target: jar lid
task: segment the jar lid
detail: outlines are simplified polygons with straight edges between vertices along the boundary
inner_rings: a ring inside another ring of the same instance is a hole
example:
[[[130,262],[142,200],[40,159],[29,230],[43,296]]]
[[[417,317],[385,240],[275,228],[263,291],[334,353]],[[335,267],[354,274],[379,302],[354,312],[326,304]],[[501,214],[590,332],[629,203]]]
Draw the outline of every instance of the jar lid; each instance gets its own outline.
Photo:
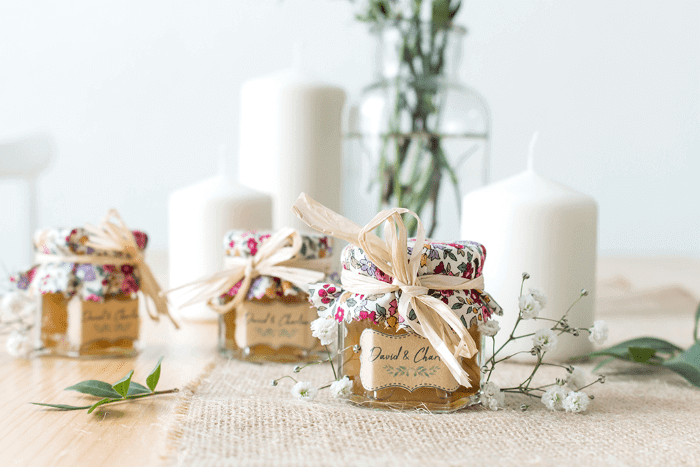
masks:
[[[312,303],[318,310],[320,315],[330,315],[340,322],[368,320],[378,324],[383,323],[390,327],[411,328],[398,313],[398,302],[400,291],[379,294],[363,293],[359,290],[345,291],[341,284],[319,283],[310,285],[309,295]],[[417,273],[420,276],[432,274],[457,276],[470,280],[481,275],[486,254],[485,246],[471,241],[445,242],[425,241],[420,259],[421,263]],[[483,290],[470,289],[468,290],[430,290],[429,294],[447,304],[467,329],[488,319],[493,314],[502,315],[502,308]],[[344,269],[391,284],[393,278],[387,275],[368,259],[362,249],[353,245],[348,245],[341,254],[341,262]],[[407,249],[410,256],[415,245],[415,239],[409,239]],[[409,305],[408,320],[416,320],[416,314]]]
[[[60,228],[54,228],[39,230],[34,235],[33,242],[35,251],[45,254],[68,255],[77,255],[92,254],[100,256],[106,256],[121,257],[122,253],[91,248],[85,245],[88,241],[88,232],[82,227],[72,229]],[[132,233],[139,249],[143,251],[146,247],[148,242],[148,236],[144,233],[135,229]]]
[[[254,231],[256,230],[231,230],[225,234],[223,241],[225,251],[228,256],[250,257],[256,255],[260,246],[275,232],[266,230]],[[313,234],[300,234],[302,245],[297,257],[300,259],[322,259],[328,257],[332,254],[333,238],[325,235]]]
[[[139,290],[139,277],[134,274],[135,268],[130,264],[116,265],[98,265],[87,263],[60,262],[60,261],[41,264],[20,275],[17,287],[25,289],[32,287],[41,294],[61,293],[70,298],[77,294],[82,300],[102,302],[106,295],[115,294],[133,295]],[[34,250],[39,253],[53,255],[90,255],[107,256],[117,258],[122,257],[122,253],[91,248],[86,246],[88,239],[87,231],[83,228],[67,229],[61,227],[37,231],[34,237]],[[132,231],[139,249],[145,250],[148,240],[147,235],[140,231]]]
[[[481,274],[486,254],[486,250],[484,246],[478,243],[469,241],[460,241],[448,243],[426,240],[420,259],[419,276],[430,274],[457,276],[467,279],[473,279]],[[348,245],[341,254],[341,262],[343,269],[374,278],[391,284],[392,278],[388,276],[366,257],[365,252],[359,247],[352,245]],[[412,253],[416,239],[409,239],[407,248],[409,257]]]
[[[275,232],[266,230],[257,231],[251,230],[231,230],[224,235],[224,248],[228,256],[249,257],[256,255],[260,247]],[[288,282],[275,277],[265,276],[258,276],[252,282],[246,296],[248,300],[256,299],[306,295],[306,291]],[[300,234],[302,245],[296,258],[307,260],[330,258],[332,252],[333,238],[325,235],[313,234]],[[219,296],[217,304],[222,305],[231,300],[238,293],[243,281],[241,280],[226,293]]]

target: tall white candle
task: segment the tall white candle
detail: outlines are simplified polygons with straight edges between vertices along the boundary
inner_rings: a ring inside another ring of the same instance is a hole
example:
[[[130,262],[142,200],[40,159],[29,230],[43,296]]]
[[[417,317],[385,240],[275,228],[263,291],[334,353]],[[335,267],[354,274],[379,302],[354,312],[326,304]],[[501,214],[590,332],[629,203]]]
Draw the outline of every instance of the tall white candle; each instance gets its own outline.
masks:
[[[222,148],[219,164],[219,172],[216,176],[177,191],[171,194],[169,204],[169,287],[176,287],[212,274],[222,269],[224,256],[223,239],[225,233],[232,229],[271,229],[272,202],[270,196],[241,185],[231,160]],[[214,320],[219,316],[204,304],[196,304],[181,309],[178,314],[186,320],[203,321]],[[184,303],[186,297],[179,295],[175,292],[169,299],[176,307]]]
[[[499,319],[502,331],[496,336],[496,343],[499,347],[508,337],[518,315],[518,298],[523,272],[528,272],[532,278],[526,281],[524,292],[530,287],[541,289],[549,299],[539,316],[558,320],[584,288],[590,293],[568,313],[571,326],[590,327],[593,321],[597,240],[597,205],[593,198],[543,177],[534,171],[531,157],[527,171],[470,193],[463,198],[461,238],[477,241],[486,247],[487,253],[484,268],[485,288],[504,309],[504,316]],[[556,349],[546,355],[548,359],[560,361],[592,351],[585,331],[579,338],[566,334],[561,335]],[[518,325],[518,335],[528,334],[546,326],[548,322],[527,320]],[[510,344],[506,353],[531,350],[532,338],[523,338]]]
[[[333,210],[340,211],[341,155],[341,118],[345,95],[342,89],[334,86],[320,83],[303,75],[298,68],[247,81],[241,89],[240,144],[239,157],[241,181],[247,185],[271,195],[273,199],[273,228],[293,227],[301,231],[309,231],[308,227],[296,218],[290,208],[302,190]]]

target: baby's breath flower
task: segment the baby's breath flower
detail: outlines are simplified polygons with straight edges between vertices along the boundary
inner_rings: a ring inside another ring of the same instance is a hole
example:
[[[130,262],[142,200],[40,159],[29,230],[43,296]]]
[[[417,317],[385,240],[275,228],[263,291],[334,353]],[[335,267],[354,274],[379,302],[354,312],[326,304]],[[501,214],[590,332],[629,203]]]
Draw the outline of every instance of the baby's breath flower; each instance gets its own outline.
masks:
[[[581,369],[577,367],[573,367],[571,373],[568,374],[566,380],[566,387],[573,391],[577,391],[586,385],[585,376],[585,372]]]
[[[318,392],[317,388],[313,387],[312,383],[308,382],[297,382],[291,389],[292,395],[297,398],[308,402],[312,401],[316,396]]]
[[[589,330],[590,333],[588,339],[592,342],[599,345],[603,344],[607,341],[609,332],[608,325],[602,320],[596,320],[593,326]]]
[[[489,320],[478,324],[478,328],[481,334],[485,336],[492,337],[496,335],[500,329],[500,326],[497,320]]]
[[[504,393],[500,389],[495,383],[489,381],[482,386],[481,391],[482,391],[481,400],[482,404],[487,408],[494,411],[500,408],[504,407],[505,397]]]
[[[563,402],[567,395],[567,391],[559,385],[555,385],[555,386],[546,391],[542,396],[541,401],[548,409],[553,410],[563,409]]]
[[[312,335],[320,340],[322,345],[330,345],[337,341],[339,324],[334,319],[330,318],[322,317],[311,322]]]
[[[347,398],[350,394],[353,383],[346,375],[343,378],[339,380],[332,383],[330,387],[332,395],[337,398]]]
[[[588,408],[590,401],[589,397],[583,392],[578,392],[570,391],[564,400],[562,406],[566,412],[578,413],[583,412]]]
[[[520,314],[522,318],[526,320],[534,318],[538,316],[541,309],[542,308],[539,302],[534,298],[532,294],[528,294],[520,296],[519,300],[519,304]]]
[[[533,341],[534,348],[539,349],[543,352],[551,351],[555,349],[557,344],[558,339],[557,336],[551,329],[544,328],[536,331],[532,339]]]
[[[32,349],[31,341],[26,332],[22,332],[18,330],[13,330],[7,338],[6,345],[7,352],[12,356],[18,358],[27,358],[31,355]]]
[[[529,294],[532,295],[533,299],[538,302],[542,310],[545,307],[547,303],[547,298],[546,296],[540,289],[536,288],[530,288],[529,290]]]
[[[299,373],[301,371],[301,367],[298,365],[294,367],[293,370],[294,373]]]
[[[19,319],[23,320],[33,317],[36,306],[36,300],[29,292],[22,290],[14,290],[3,294],[0,298],[0,316],[4,315],[4,319],[10,320]]]
[[[272,381],[271,379],[271,386],[273,386],[274,387],[278,385],[278,380],[273,379]]]
[[[523,279],[526,280],[530,278],[530,274],[526,272],[523,272],[522,275]]]
[[[361,349],[359,345],[355,344],[357,345],[354,345],[352,349],[353,353],[359,353]]]

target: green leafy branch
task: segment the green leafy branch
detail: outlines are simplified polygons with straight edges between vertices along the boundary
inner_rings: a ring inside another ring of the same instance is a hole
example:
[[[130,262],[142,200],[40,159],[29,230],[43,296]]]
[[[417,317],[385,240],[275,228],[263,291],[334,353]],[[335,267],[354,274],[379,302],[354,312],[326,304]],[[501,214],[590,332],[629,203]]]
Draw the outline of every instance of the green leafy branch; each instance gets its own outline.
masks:
[[[65,388],[65,390],[70,390],[93,396],[102,398],[92,405],[82,406],[74,406],[63,404],[53,404],[33,402],[31,404],[57,409],[62,411],[66,411],[88,409],[88,413],[92,413],[97,408],[106,404],[144,398],[158,395],[171,394],[180,391],[176,388],[162,391],[155,390],[160,378],[162,357],[161,356],[156,366],[147,377],[146,381],[147,387],[135,382],[131,381],[134,371],[132,370],[120,380],[113,384],[97,380],[87,380]]]
[[[694,320],[693,337],[695,343],[686,350],[662,339],[651,337],[642,337],[628,340],[608,348],[579,357],[579,359],[594,357],[607,357],[598,364],[594,371],[615,360],[619,360],[651,366],[660,366],[676,372],[696,387],[700,387],[700,336],[698,335],[700,319],[700,305],[696,312]]]

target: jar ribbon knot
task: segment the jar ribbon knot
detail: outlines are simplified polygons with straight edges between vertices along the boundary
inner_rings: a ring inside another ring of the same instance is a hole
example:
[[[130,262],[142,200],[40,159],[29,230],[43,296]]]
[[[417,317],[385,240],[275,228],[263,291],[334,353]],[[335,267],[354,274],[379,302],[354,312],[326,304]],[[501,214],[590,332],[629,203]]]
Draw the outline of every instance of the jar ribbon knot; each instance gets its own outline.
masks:
[[[224,269],[210,276],[169,290],[166,294],[182,289],[197,290],[197,294],[181,305],[181,308],[204,301],[216,312],[224,314],[232,310],[245,299],[254,279],[259,276],[271,276],[287,281],[301,288],[305,288],[307,284],[322,280],[330,270],[331,265],[330,258],[304,260],[297,257],[302,245],[302,238],[295,229],[286,227],[280,230],[265,240],[261,245],[255,255],[249,257],[231,256],[225,258]],[[229,292],[240,282],[240,285],[236,291],[233,300],[221,305],[214,302],[220,296]]]

